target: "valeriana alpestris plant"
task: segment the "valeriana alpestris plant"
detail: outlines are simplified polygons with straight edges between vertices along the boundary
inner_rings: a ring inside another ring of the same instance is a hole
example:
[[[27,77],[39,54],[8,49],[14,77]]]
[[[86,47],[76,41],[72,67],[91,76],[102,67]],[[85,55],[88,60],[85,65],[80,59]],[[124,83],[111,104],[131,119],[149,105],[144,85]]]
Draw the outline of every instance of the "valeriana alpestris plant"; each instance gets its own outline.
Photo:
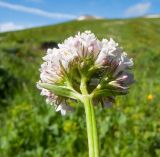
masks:
[[[89,151],[89,157],[99,157],[99,148],[98,139],[94,109],[94,105],[100,104],[104,106],[108,106],[112,104],[115,100],[115,96],[120,95],[124,95],[128,93],[128,88],[134,81],[132,72],[129,72],[133,65],[133,61],[127,57],[127,55],[118,45],[113,39],[108,40],[104,39],[101,41],[96,38],[94,34],[89,31],[85,31],[84,33],[79,33],[74,37],[70,37],[64,41],[64,43],[58,45],[59,48],[48,49],[46,57],[43,57],[44,62],[41,66],[40,71],[40,80],[37,84],[37,86],[41,91],[41,95],[46,96],[46,101],[51,104],[55,106],[56,111],[60,111],[63,116],[68,112],[73,110],[69,103],[73,101],[81,102],[84,106],[86,115],[87,128]]]

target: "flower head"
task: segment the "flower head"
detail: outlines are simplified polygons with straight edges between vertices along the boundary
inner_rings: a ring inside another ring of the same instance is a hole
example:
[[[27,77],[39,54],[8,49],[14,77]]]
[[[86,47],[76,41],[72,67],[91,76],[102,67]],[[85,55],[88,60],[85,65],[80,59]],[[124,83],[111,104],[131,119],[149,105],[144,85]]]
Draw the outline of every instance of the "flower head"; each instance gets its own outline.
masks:
[[[108,40],[106,39],[98,40],[94,34],[90,31],[86,31],[82,33],[78,33],[75,37],[70,37],[62,43],[57,46],[60,48],[48,49],[46,56],[43,57],[44,62],[41,66],[40,71],[40,80],[36,86],[41,90],[41,95],[46,96],[46,102],[52,104],[56,107],[56,111],[60,111],[64,116],[67,111],[72,111],[73,109],[69,104],[70,101],[76,101],[80,98],[81,92],[82,78],[85,78],[87,89],[97,103],[101,103],[105,106],[110,106],[111,103],[113,103],[116,95],[120,95],[127,94],[129,86],[134,82],[133,74],[129,72],[133,65],[132,59],[128,58],[127,54],[123,51],[113,39]]]

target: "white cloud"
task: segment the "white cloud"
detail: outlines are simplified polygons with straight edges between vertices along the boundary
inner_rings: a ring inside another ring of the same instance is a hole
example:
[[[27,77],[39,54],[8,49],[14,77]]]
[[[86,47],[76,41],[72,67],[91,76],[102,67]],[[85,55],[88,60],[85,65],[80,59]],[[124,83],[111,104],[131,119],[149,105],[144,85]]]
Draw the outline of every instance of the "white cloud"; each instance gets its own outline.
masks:
[[[5,23],[0,23],[0,32],[4,32],[11,31],[20,30],[28,27],[26,26],[18,25],[12,22],[7,22]]]
[[[7,9],[19,11],[33,14],[41,16],[50,18],[55,19],[73,19],[77,17],[74,15],[59,13],[48,12],[40,9],[29,7],[24,6],[16,4],[9,3],[0,1],[0,7],[7,8]]]
[[[136,16],[140,16],[146,14],[149,10],[151,6],[151,3],[149,2],[142,2],[144,3],[139,3],[132,6],[128,8],[127,9],[124,14],[125,14],[126,17]]]

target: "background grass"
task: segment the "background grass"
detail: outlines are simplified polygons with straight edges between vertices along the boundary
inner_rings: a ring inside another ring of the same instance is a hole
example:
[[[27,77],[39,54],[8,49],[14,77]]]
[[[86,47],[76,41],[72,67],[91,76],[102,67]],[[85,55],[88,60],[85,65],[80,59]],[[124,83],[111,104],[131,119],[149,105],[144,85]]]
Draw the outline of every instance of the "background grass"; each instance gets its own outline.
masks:
[[[66,38],[73,35],[79,31],[90,30],[100,39],[113,37],[135,61],[134,71],[136,82],[131,89],[129,95],[122,97],[118,97],[116,103],[112,108],[104,109],[96,107],[96,113],[100,137],[101,153],[101,157],[160,157],[160,66],[160,19],[146,19],[140,18],[138,19],[116,20],[102,20],[80,21],[73,21],[56,25],[0,34],[0,156],[3,157],[77,157],[87,157],[88,153],[84,110],[83,107],[76,108],[75,112],[63,117],[52,108],[52,106],[46,105],[45,100],[40,94],[40,92],[36,87],[36,83],[39,79],[39,68],[42,61],[41,57],[45,55],[45,51],[42,47],[45,42],[61,42]],[[153,97],[152,101],[147,98],[150,93]]]

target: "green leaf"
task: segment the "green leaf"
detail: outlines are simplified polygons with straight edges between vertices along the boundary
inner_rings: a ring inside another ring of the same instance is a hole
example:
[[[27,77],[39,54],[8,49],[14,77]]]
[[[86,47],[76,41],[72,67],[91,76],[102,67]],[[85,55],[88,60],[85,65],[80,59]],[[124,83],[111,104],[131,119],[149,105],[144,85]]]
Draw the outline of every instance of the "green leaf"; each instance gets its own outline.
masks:
[[[77,98],[79,99],[79,93],[74,90],[64,86],[54,85],[49,84],[45,83],[38,83],[40,87],[41,86],[43,88],[44,88],[52,92],[57,95],[67,97],[74,99],[78,99]]]

